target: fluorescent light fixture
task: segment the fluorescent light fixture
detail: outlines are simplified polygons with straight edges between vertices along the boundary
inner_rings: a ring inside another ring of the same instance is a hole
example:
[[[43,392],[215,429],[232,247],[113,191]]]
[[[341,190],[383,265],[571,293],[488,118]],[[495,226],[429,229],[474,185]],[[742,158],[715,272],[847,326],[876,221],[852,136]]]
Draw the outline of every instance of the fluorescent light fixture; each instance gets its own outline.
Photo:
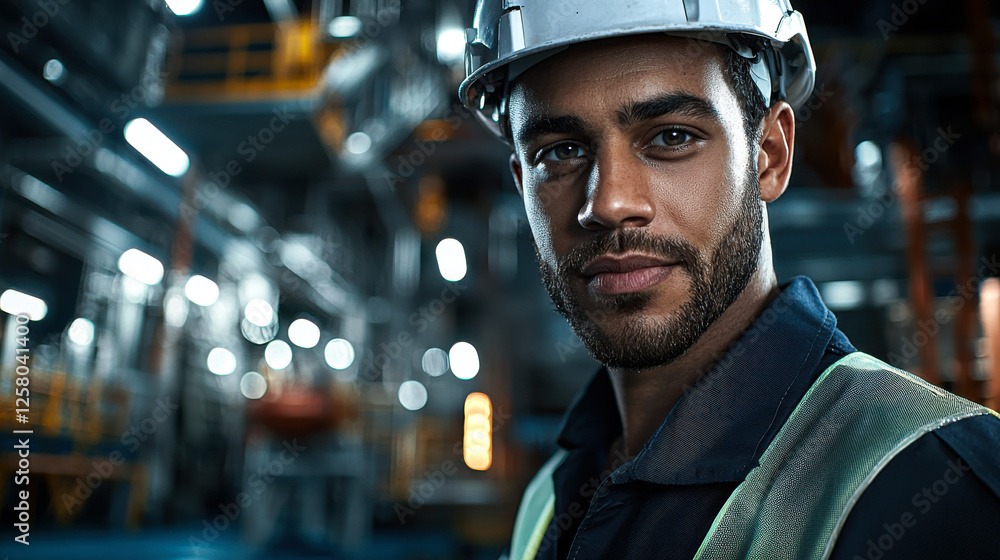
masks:
[[[352,16],[340,16],[332,19],[329,23],[327,29],[328,33],[333,37],[338,38],[348,38],[356,36],[361,30],[363,26],[362,22],[359,18]]]
[[[443,278],[449,281],[456,282],[461,280],[467,275],[467,269],[466,256],[462,242],[452,238],[448,238],[441,241],[437,246],[435,252],[440,272]]]
[[[0,310],[12,315],[26,315],[31,321],[38,321],[44,318],[47,314],[47,304],[42,300],[38,298],[12,289],[9,289],[0,294]]]
[[[175,15],[182,16],[186,16],[191,15],[198,11],[202,6],[204,0],[167,0],[166,4]]]
[[[474,346],[467,342],[458,342],[452,346],[449,352],[449,359],[452,371],[457,378],[464,380],[468,380],[473,378],[478,374],[480,367],[480,362],[478,353]]]
[[[44,64],[42,74],[45,79],[53,83],[59,83],[64,75],[64,65],[57,59],[50,59]]]
[[[444,374],[448,368],[448,354],[443,349],[437,348],[430,348],[424,352],[421,362],[422,368],[424,372],[433,377],[438,377]]]
[[[180,177],[189,169],[190,161],[186,153],[151,123],[143,118],[135,118],[124,126],[124,134],[126,141],[163,172],[174,177]]]
[[[252,324],[261,327],[267,327],[271,325],[275,318],[273,308],[268,302],[261,299],[254,299],[247,304],[244,314],[247,320]]]
[[[307,319],[301,318],[292,322],[288,328],[288,336],[290,341],[297,346],[304,348],[313,348],[318,344],[321,334],[319,327],[314,323]]]
[[[443,28],[438,34],[437,39],[437,57],[439,61],[444,64],[454,64],[463,60],[466,48],[466,39],[464,30],[456,27]]]
[[[324,356],[327,363],[330,367],[336,370],[345,370],[352,364],[355,358],[355,350],[349,341],[341,338],[337,338],[330,341],[325,347]]]
[[[84,318],[76,318],[70,325],[68,332],[68,337],[70,341],[79,346],[88,346],[93,342],[95,335],[95,326],[91,320]]]
[[[265,378],[259,373],[255,371],[251,371],[244,374],[240,381],[240,388],[241,392],[246,398],[255,400],[263,397],[267,390],[267,383]]]
[[[424,407],[427,402],[428,394],[424,385],[417,381],[411,380],[401,384],[398,391],[398,398],[402,406],[408,410],[415,411]]]
[[[187,281],[184,291],[185,295],[191,302],[203,307],[207,307],[212,305],[218,300],[220,293],[218,285],[213,281],[203,276],[198,275],[194,275]]]
[[[230,350],[219,347],[215,347],[209,353],[207,359],[207,365],[211,373],[222,376],[231,374],[236,370],[237,366],[236,356]]]
[[[137,249],[133,248],[124,252],[119,259],[118,264],[119,270],[127,276],[144,284],[150,286],[158,284],[163,279],[164,269],[162,263],[157,259]]]

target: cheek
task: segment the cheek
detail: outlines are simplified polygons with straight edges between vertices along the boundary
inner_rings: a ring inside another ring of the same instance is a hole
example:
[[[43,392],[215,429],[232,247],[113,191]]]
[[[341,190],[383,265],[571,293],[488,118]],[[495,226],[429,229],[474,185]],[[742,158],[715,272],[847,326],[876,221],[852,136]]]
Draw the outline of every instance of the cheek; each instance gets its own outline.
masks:
[[[577,220],[579,206],[574,206],[574,190],[571,185],[558,182],[541,182],[526,172],[524,188],[524,201],[527,218],[540,253],[545,261],[554,265],[557,257],[566,253],[571,248],[573,228],[579,227]]]
[[[552,237],[552,218],[547,207],[539,197],[537,186],[526,184],[524,192],[524,202],[527,219],[536,245],[541,256],[544,261],[554,266],[556,261],[554,253]]]
[[[721,236],[728,234],[734,206],[734,185],[725,167],[710,163],[724,157],[720,155],[704,157],[683,169],[673,169],[670,178],[660,194],[660,199],[665,206],[663,213],[673,221],[682,237],[705,250],[718,245]]]
[[[724,228],[723,235],[728,235],[731,230],[735,220],[740,216],[745,190],[750,187],[746,182],[747,178],[745,154],[739,153],[732,153],[727,159],[727,165],[722,169],[723,173],[721,180],[724,187],[720,194],[719,207],[719,227]]]

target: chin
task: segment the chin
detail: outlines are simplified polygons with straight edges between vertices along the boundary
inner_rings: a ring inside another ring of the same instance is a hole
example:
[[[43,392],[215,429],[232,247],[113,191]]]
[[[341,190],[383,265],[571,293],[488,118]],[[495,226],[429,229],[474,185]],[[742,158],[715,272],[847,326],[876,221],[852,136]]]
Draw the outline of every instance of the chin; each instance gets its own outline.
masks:
[[[662,316],[655,319],[622,317],[608,322],[607,329],[594,325],[576,332],[594,359],[610,368],[633,370],[649,369],[670,364],[683,356],[694,342],[673,328],[679,322]]]
[[[687,286],[669,286],[661,284],[639,291],[624,294],[610,295],[601,293],[585,288],[585,297],[581,300],[588,303],[586,313],[591,314],[603,314],[610,316],[626,317],[633,320],[637,317],[644,317],[661,321],[667,321],[676,320],[676,316],[686,304],[691,301],[692,295]]]

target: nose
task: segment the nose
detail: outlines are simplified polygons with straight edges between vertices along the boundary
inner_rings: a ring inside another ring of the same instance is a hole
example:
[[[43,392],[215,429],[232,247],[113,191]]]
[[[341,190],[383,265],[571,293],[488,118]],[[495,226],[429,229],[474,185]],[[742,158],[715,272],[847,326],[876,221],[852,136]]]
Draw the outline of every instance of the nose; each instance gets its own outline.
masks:
[[[598,155],[588,178],[586,201],[578,213],[578,223],[586,229],[595,231],[616,229],[624,227],[643,227],[652,222],[655,216],[655,203],[644,167],[635,155],[627,150],[608,150]]]

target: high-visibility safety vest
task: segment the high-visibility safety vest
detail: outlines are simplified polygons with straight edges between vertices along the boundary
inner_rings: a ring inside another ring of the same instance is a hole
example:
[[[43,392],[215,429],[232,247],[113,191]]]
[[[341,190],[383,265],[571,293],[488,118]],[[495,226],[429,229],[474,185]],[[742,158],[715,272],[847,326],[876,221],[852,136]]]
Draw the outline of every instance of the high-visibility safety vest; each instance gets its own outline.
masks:
[[[760,559],[789,558],[822,560],[830,557],[838,535],[854,505],[878,473],[907,446],[925,434],[962,419],[996,412],[957,396],[859,351],[846,355],[824,371],[803,398],[744,481],[740,483],[716,517],[696,555],[695,559]],[[554,513],[555,491],[552,476],[567,454],[561,449],[541,468],[527,488],[517,514],[509,556],[510,560],[533,560]]]

